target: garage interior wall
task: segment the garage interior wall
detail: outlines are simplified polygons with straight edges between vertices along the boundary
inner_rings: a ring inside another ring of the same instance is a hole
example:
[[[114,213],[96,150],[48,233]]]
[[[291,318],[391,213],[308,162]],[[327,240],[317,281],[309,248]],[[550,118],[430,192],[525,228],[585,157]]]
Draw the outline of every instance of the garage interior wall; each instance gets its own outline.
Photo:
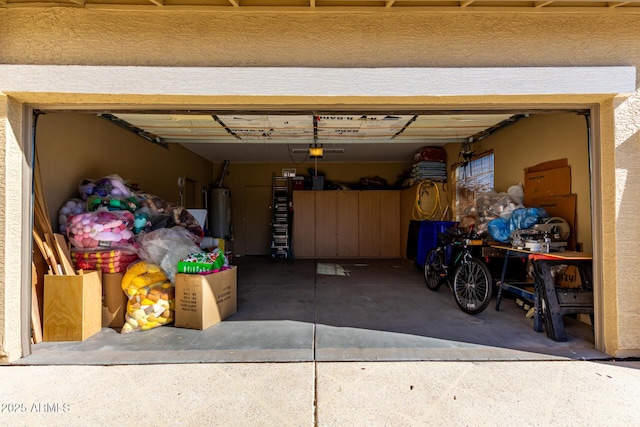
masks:
[[[479,153],[490,150],[494,151],[494,165],[495,191],[506,192],[511,185],[524,182],[524,169],[546,161],[567,158],[571,171],[571,192],[576,195],[576,227],[575,234],[578,242],[583,243],[583,251],[592,253],[591,186],[589,163],[589,152],[586,120],[584,116],[571,113],[565,114],[547,114],[535,115],[507,127],[480,141],[475,149]]]
[[[255,185],[271,186],[273,173],[281,176],[283,168],[296,169],[296,174],[307,177],[311,175],[308,169],[315,169],[315,163],[310,160],[302,164],[286,163],[279,164],[267,163],[263,164],[241,163],[231,163],[229,167],[229,174],[225,177],[224,186],[230,189],[231,193],[232,213],[232,225],[234,229],[234,250],[237,255],[245,255],[243,244],[249,236],[245,236],[243,224],[253,219],[253,212],[244,210],[243,201],[244,186]],[[321,159],[318,163],[318,173],[324,174],[326,182],[353,184],[359,183],[360,178],[378,176],[386,180],[389,185],[394,185],[400,175],[410,171],[411,161],[404,163],[329,163]],[[216,163],[216,170],[219,175],[222,166]],[[326,157],[339,157],[341,154],[327,154]],[[269,247],[265,247],[264,254],[269,254]]]
[[[98,179],[108,175],[118,174],[126,181],[137,183],[143,192],[159,196],[169,203],[178,203],[180,196],[179,177],[187,178],[196,181],[196,194],[201,194],[201,189],[210,185],[213,179],[213,166],[211,162],[178,145],[172,145],[167,149],[142,138],[95,115],[75,113],[47,113],[39,116],[37,123],[36,144],[47,203],[53,227],[58,225],[58,211],[68,199],[79,197],[78,186],[83,179]],[[202,197],[195,197],[199,205],[190,207],[203,207]]]
[[[616,13],[481,13],[470,11],[458,13],[305,13],[293,14],[271,13],[209,13],[182,11],[173,13],[105,12],[79,8],[4,8],[2,12],[0,64],[73,64],[78,65],[223,67],[228,66],[283,67],[511,67],[628,65],[640,67],[640,15]],[[640,205],[640,163],[634,160],[640,150],[640,90],[621,104],[600,105],[602,129],[598,130],[603,145],[598,149],[603,161],[601,194],[604,219],[602,241],[606,262],[603,266],[607,338],[606,351],[613,355],[640,355],[640,288],[636,286],[640,268],[637,258],[638,213]],[[5,313],[13,313],[17,299],[5,292]],[[43,96],[38,102],[59,98]],[[5,253],[4,265],[12,265]],[[5,325],[4,331],[11,331],[14,325]],[[5,252],[15,248],[5,243]],[[579,227],[584,226],[584,220],[579,218]],[[100,95],[91,100],[100,103]]]
[[[47,112],[37,119],[37,147],[52,223],[57,225],[57,210],[69,199],[78,195],[77,185],[85,178],[96,179],[116,173],[126,180],[138,183],[143,191],[157,195],[172,203],[178,203],[180,189],[177,184],[178,177],[185,177],[198,182],[197,193],[219,179],[223,163],[213,163],[174,143],[167,150],[92,114]],[[578,197],[576,235],[588,253],[592,251],[589,164],[585,118],[573,113],[561,114],[544,114],[527,118],[493,134],[474,145],[476,154],[492,149],[495,157],[495,190],[501,192],[524,179],[524,168],[549,160],[568,157],[572,173],[572,190]],[[244,224],[257,218],[254,212],[245,209],[243,202],[245,186],[271,186],[272,175],[281,175],[283,168],[295,169],[298,176],[309,176],[315,169],[315,162],[308,159],[302,163],[231,163],[223,183],[232,193],[232,224],[234,228],[234,253],[240,256],[245,255],[244,244],[245,239]],[[357,184],[361,178],[379,176],[393,186],[402,175],[410,172],[413,161],[384,163],[334,163],[321,158],[318,162],[318,173],[324,174],[327,182],[350,184]],[[449,166],[458,161],[459,144],[448,144]],[[340,154],[328,154],[327,157],[339,158]],[[199,204],[202,208],[202,198],[196,198]],[[265,246],[264,255],[269,252]]]

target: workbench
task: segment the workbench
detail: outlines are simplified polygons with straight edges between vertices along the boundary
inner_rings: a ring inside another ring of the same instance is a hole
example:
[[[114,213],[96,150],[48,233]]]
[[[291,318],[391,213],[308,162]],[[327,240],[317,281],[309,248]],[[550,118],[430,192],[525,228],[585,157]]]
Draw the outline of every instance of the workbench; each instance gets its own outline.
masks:
[[[496,300],[496,310],[499,310],[503,290],[507,291],[534,302],[534,331],[540,332],[544,329],[548,337],[556,341],[567,341],[562,315],[582,313],[593,315],[592,255],[585,253],[572,251],[543,253],[501,245],[491,245],[496,249],[505,251],[505,257]],[[505,280],[508,261],[511,256],[527,257],[532,263],[534,271],[534,282],[515,282]],[[581,288],[557,288],[551,273],[551,268],[558,265],[575,266],[580,273]],[[542,300],[544,304],[544,310],[541,309]]]

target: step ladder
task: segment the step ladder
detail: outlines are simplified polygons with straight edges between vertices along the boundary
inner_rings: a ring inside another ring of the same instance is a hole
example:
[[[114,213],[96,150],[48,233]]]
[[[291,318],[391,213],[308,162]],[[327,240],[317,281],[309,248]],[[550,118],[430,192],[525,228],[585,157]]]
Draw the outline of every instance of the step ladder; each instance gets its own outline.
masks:
[[[289,259],[292,258],[291,243],[291,195],[292,187],[290,178],[274,175],[272,185],[273,201],[272,210],[273,208],[271,247],[271,258]]]

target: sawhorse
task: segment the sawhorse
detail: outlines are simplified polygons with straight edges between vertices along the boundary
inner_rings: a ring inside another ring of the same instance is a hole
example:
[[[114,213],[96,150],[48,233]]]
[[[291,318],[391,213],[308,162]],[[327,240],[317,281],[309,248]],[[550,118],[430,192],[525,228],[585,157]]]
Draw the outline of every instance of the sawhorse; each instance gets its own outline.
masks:
[[[506,255],[496,301],[496,310],[499,310],[500,302],[503,289],[534,301],[534,330],[540,333],[543,329],[542,322],[548,337],[556,341],[566,341],[567,337],[562,317],[567,314],[590,314],[593,320],[593,294],[592,271],[592,259],[591,255],[578,252],[570,252],[544,253],[498,245],[492,247],[506,251]],[[526,282],[505,282],[505,277],[508,259],[511,254],[527,257],[531,260],[534,270],[535,285],[533,292],[522,286]],[[581,288],[557,288],[551,272],[551,268],[558,265],[574,266],[578,269],[581,279]]]

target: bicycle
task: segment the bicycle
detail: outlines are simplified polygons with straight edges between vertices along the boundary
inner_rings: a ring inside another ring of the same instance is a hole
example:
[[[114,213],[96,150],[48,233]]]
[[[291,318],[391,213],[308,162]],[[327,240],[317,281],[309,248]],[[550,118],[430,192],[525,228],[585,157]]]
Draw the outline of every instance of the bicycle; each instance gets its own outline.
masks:
[[[489,269],[483,261],[473,255],[470,247],[477,246],[478,236],[471,228],[467,231],[457,227],[453,227],[438,235],[440,242],[437,247],[428,252],[425,262],[424,273],[425,281],[429,290],[437,291],[443,282],[447,283],[454,296],[456,303],[463,312],[473,315],[480,313],[489,305],[493,292],[493,283]]]

